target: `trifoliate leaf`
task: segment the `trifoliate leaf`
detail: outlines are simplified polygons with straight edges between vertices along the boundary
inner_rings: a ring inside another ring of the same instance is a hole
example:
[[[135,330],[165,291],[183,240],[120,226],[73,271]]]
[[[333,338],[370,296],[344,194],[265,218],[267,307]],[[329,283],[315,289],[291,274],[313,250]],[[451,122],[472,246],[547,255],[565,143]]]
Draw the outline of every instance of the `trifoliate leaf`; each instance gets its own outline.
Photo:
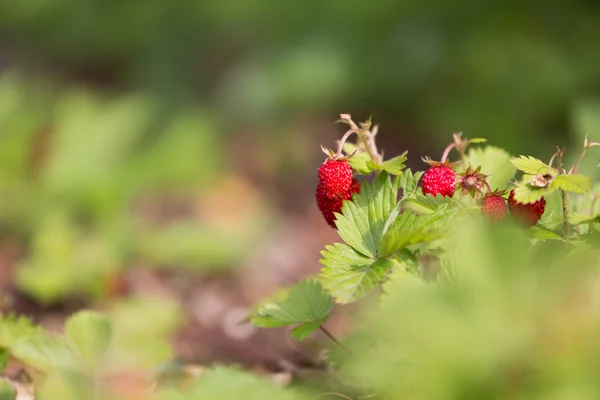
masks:
[[[592,179],[587,176],[579,174],[563,174],[555,177],[550,186],[555,189],[561,189],[568,192],[579,193],[584,193],[590,190],[592,186]]]
[[[300,325],[290,334],[294,339],[301,340],[307,337],[329,318],[331,309],[333,305],[332,297],[325,291],[320,283],[315,281],[310,280],[301,282],[292,287],[287,297],[278,301],[268,302],[262,305],[256,312],[252,319],[254,325],[267,328],[272,328],[290,325]]]
[[[48,372],[56,368],[67,369],[73,369],[77,368],[78,364],[76,357],[64,339],[45,332],[41,332],[33,336],[20,341],[12,347],[12,352],[13,356],[26,364],[43,371]]]
[[[97,367],[107,350],[112,338],[112,329],[108,319],[104,316],[98,313],[90,311],[82,311],[70,317],[66,322],[65,329],[68,338],[71,340],[79,354],[89,368]]]
[[[21,316],[16,316],[11,314],[0,317],[0,347],[9,348],[21,340],[33,336],[38,333],[42,332],[42,328],[34,325],[28,318]]]
[[[521,156],[510,159],[510,161],[513,166],[518,169],[528,174],[544,174],[549,173],[552,175],[556,175],[556,170],[550,169],[545,163],[540,160],[530,156]]]
[[[382,172],[375,180],[372,185],[364,183],[361,188],[360,194],[355,195],[352,202],[345,201],[342,210],[343,215],[337,214],[336,224],[340,237],[357,251],[370,258],[376,258],[378,245],[391,212],[395,208],[398,189],[398,178],[391,182],[389,176],[386,172]]]
[[[487,182],[493,190],[498,189],[502,190],[507,188],[509,181],[514,175],[515,169],[510,162],[510,154],[503,149],[492,146],[472,148],[468,151],[467,162],[475,168],[480,166],[483,174],[488,175]]]

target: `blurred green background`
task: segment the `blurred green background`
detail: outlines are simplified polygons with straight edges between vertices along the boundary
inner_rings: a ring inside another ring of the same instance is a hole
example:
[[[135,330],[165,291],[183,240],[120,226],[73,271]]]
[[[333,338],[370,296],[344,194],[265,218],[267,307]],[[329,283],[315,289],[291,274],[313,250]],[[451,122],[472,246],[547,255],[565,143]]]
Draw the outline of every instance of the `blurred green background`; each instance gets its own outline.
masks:
[[[241,294],[232,303],[249,304],[297,276],[318,271],[318,250],[335,238],[318,213],[313,198],[317,167],[322,159],[318,144],[332,147],[343,129],[333,123],[342,112],[381,123],[381,144],[389,157],[409,149],[409,165],[422,170],[421,155],[437,158],[455,131],[470,137],[483,137],[514,154],[529,154],[548,160],[556,145],[579,147],[585,133],[600,141],[600,4],[589,1],[558,2],[392,1],[361,2],[309,0],[284,4],[275,0],[174,1],[10,0],[0,2],[0,287],[12,291],[16,304],[26,310],[75,303],[74,307],[155,288],[139,270],[153,270],[163,286],[177,294],[194,292],[167,272],[175,268],[190,276],[221,277],[227,290]],[[589,166],[597,165],[597,158],[589,157]],[[183,306],[194,301],[183,296]]]

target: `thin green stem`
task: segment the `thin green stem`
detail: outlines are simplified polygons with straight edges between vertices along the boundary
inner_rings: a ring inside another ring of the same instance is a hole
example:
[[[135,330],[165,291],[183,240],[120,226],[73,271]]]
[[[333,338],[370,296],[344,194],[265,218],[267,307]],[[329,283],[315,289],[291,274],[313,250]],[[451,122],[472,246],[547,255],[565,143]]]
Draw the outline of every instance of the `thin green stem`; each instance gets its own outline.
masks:
[[[353,355],[352,354],[349,349],[345,346],[322,325],[318,327],[326,336],[342,349],[349,355]]]

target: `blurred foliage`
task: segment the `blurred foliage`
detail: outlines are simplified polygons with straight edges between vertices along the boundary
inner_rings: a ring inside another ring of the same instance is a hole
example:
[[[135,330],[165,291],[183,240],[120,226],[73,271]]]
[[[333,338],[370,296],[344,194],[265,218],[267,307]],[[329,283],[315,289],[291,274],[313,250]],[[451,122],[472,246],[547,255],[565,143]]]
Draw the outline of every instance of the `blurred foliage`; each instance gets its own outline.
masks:
[[[424,399],[506,398],[529,399],[595,399],[599,392],[597,339],[600,327],[598,311],[598,246],[568,247],[530,240],[527,232],[511,224],[489,225],[474,215],[455,227],[453,236],[438,242],[449,251],[439,253],[442,266],[439,281],[428,283],[402,268],[394,268],[378,302],[368,304],[357,317],[357,330],[343,342],[349,348],[333,347],[326,361],[333,367],[324,373],[335,375],[339,396],[350,398],[394,399],[399,398]],[[281,399],[311,399],[331,393],[306,379],[284,389],[253,373],[223,367],[197,368],[195,374],[179,369],[182,378],[163,381],[161,369],[148,375],[148,367],[168,358],[166,354],[146,364],[122,362],[133,349],[149,356],[160,343],[166,345],[175,325],[168,320],[175,310],[161,312],[161,302],[147,303],[146,311],[137,306],[108,310],[106,315],[85,311],[72,316],[67,322],[64,336],[36,330],[21,330],[23,337],[8,347],[11,355],[45,372],[34,376],[41,398],[92,398],[94,393],[108,399],[136,398],[161,400],[218,398]],[[0,325],[25,324],[7,317]],[[127,334],[130,338],[123,347],[118,334]],[[286,310],[280,309],[278,315],[288,319]],[[296,324],[306,319],[293,317]]]
[[[85,89],[58,89],[37,81],[29,81],[17,72],[0,75],[0,225],[11,234],[28,239],[29,251],[18,269],[17,282],[20,288],[42,301],[51,302],[73,293],[97,296],[110,292],[111,277],[123,270],[132,257],[140,257],[165,266],[186,266],[205,269],[227,266],[244,256],[265,230],[269,216],[263,203],[253,200],[251,187],[238,184],[235,193],[229,193],[236,181],[224,164],[221,140],[212,119],[199,108],[189,107],[176,112],[161,112],[160,102],[155,96],[139,94],[117,96],[101,95]],[[165,222],[160,204],[176,203],[177,198],[184,198],[183,210]],[[247,196],[249,205],[242,209],[230,201],[218,201],[228,195]]]
[[[350,109],[376,113],[381,118],[394,119],[415,130],[443,134],[461,130],[472,136],[483,136],[506,147],[511,153],[518,149],[537,156],[557,142],[569,143],[571,111],[576,103],[597,99],[600,82],[596,44],[600,38],[600,9],[595,2],[496,2],[483,5],[473,0],[457,4],[440,1],[421,2],[414,0],[350,3],[338,0],[323,2],[312,0],[283,6],[273,0],[237,0],[224,2],[172,1],[134,1],[101,3],[88,0],[58,0],[50,2],[1,2],[0,7],[0,32],[4,32],[7,47],[17,49],[17,58],[27,64],[46,64],[64,72],[111,84],[151,88],[178,102],[200,97],[209,102],[231,122],[281,123],[281,117],[311,111]]]

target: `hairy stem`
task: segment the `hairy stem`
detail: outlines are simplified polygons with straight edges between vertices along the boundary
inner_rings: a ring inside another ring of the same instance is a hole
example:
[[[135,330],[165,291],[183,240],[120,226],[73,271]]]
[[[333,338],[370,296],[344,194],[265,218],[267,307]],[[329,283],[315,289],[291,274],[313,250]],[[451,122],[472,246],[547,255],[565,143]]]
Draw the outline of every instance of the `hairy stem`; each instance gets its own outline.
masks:
[[[381,162],[381,158],[377,150],[375,143],[374,136],[370,133],[362,130],[359,135],[368,153],[371,158],[375,163],[380,164]]]
[[[560,188],[561,196],[562,207],[563,219],[563,224],[564,238],[565,242],[568,242],[569,234],[568,207],[567,198],[567,192]],[[557,153],[558,165],[559,175],[563,173],[563,150],[559,150]]]
[[[351,134],[355,133],[359,135],[360,135],[360,129],[350,128],[344,135],[340,141],[336,155],[336,159],[340,157],[342,153],[343,147],[343,146],[345,142]]]
[[[444,151],[444,152],[440,161],[443,163],[446,162],[447,159],[451,150],[456,147],[456,143],[453,143],[446,147],[446,148]]]
[[[586,154],[588,150],[588,146],[584,146],[582,153],[581,153],[579,158],[575,165],[572,168],[572,173],[575,174],[577,173],[578,169]]]
[[[349,349],[345,346],[322,325],[318,327],[326,336],[342,349],[349,355],[352,355]]]
[[[352,128],[351,130],[356,132],[370,157],[375,163],[380,164],[382,161],[381,157],[377,150],[375,142],[375,132],[369,131],[369,126],[364,126],[362,129],[351,119],[349,114],[341,114],[341,121],[345,122]]]

